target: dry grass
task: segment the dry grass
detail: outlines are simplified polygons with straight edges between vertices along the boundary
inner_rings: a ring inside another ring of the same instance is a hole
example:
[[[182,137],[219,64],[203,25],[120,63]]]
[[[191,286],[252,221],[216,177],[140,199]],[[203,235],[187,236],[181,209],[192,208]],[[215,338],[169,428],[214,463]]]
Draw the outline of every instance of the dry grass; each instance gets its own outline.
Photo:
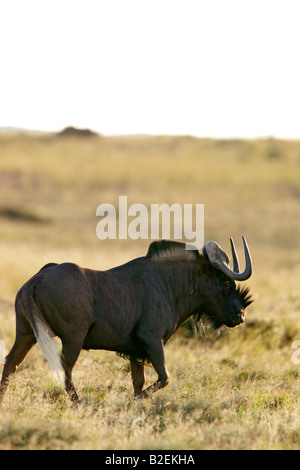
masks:
[[[246,323],[233,330],[224,330],[217,336],[208,330],[206,336],[192,335],[188,327],[181,328],[166,347],[166,359],[171,378],[170,385],[145,401],[133,401],[129,364],[112,353],[103,351],[82,352],[74,370],[74,380],[82,401],[77,409],[72,406],[62,390],[55,382],[39,349],[33,348],[11,381],[0,415],[0,449],[298,449],[300,438],[299,366],[291,361],[293,340],[300,339],[300,142],[287,142],[270,139],[254,141],[217,141],[187,137],[127,138],[58,138],[54,136],[0,135],[0,337],[10,349],[14,339],[14,297],[19,287],[44,264],[50,261],[72,261],[91,268],[105,269],[146,253],[148,241],[99,241],[96,236],[96,208],[102,201],[117,204],[119,195],[128,195],[128,203],[205,203],[205,240],[215,239],[228,251],[228,236],[233,236],[240,252],[242,234],[246,235],[253,256],[255,271],[249,283],[256,301],[249,309]],[[154,371],[147,369],[147,384],[155,379]]]

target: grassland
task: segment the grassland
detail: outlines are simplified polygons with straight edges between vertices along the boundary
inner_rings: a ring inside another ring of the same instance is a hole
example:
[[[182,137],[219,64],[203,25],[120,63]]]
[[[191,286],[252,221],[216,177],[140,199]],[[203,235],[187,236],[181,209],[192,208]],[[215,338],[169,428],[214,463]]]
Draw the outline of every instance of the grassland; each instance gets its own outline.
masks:
[[[205,203],[205,241],[216,240],[224,249],[229,250],[229,236],[233,236],[240,253],[242,233],[247,237],[254,263],[254,273],[248,283],[256,301],[248,309],[246,323],[233,330],[223,329],[218,336],[208,329],[205,335],[193,334],[188,324],[177,332],[166,347],[166,361],[171,376],[169,386],[144,401],[133,401],[129,363],[110,352],[98,351],[82,352],[74,370],[74,383],[83,402],[75,409],[53,377],[38,347],[32,349],[12,379],[0,413],[0,449],[300,449],[300,404],[299,383],[300,365],[292,363],[292,343],[300,337],[300,142],[271,139],[249,140],[215,140],[187,137],[64,137],[53,135],[0,134],[0,338],[9,350],[14,340],[14,297],[19,287],[46,262],[72,261],[91,268],[105,269],[146,253],[148,242],[144,240],[99,240],[96,236],[96,208],[102,202],[117,204],[119,195],[128,195],[128,203]],[[147,369],[147,385],[155,378],[153,370]]]

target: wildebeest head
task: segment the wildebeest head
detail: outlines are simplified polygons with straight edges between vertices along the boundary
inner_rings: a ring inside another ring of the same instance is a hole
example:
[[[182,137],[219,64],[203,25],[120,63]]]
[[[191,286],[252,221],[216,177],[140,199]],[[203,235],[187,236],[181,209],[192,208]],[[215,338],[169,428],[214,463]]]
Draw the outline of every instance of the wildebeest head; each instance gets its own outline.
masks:
[[[244,272],[239,273],[239,263],[233,240],[230,238],[233,263],[233,269],[229,269],[229,257],[220,247],[216,242],[210,242],[204,245],[202,250],[204,255],[203,264],[207,266],[202,266],[206,272],[206,277],[209,283],[209,288],[203,300],[203,306],[204,316],[208,318],[212,325],[216,329],[223,325],[230,327],[234,327],[245,321],[245,310],[253,301],[250,296],[248,287],[242,287],[236,285],[235,281],[243,281],[249,278],[252,273],[252,262],[248,246],[246,241],[243,236],[244,249],[246,264]]]

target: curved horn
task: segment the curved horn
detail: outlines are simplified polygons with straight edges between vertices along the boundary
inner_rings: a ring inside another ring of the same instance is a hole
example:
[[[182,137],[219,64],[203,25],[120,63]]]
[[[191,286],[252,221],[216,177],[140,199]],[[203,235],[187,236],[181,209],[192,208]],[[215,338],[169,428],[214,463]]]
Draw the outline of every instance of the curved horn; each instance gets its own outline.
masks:
[[[237,273],[239,273],[239,262],[238,257],[233,240],[234,239],[230,238],[231,248],[233,263],[233,271]]]
[[[203,252],[208,258],[210,262],[214,267],[222,272],[230,278],[230,279],[235,280],[243,281],[251,277],[252,271],[252,262],[250,252],[246,241],[244,237],[242,237],[243,241],[245,257],[245,269],[243,273],[239,273],[238,259],[234,245],[232,239],[231,242],[233,261],[233,270],[230,269],[228,265],[229,263],[229,259],[226,253],[220,248],[218,244],[214,242],[210,242],[203,246]]]

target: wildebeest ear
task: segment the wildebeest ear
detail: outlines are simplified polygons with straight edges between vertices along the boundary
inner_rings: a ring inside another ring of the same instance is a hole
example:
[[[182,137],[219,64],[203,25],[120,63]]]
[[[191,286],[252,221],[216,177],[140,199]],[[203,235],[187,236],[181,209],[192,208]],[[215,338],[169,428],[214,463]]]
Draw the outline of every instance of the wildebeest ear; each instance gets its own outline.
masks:
[[[212,241],[205,244],[202,249],[203,254],[209,262],[213,265],[218,265],[220,262],[229,265],[229,258],[227,254],[221,248],[216,242]]]

